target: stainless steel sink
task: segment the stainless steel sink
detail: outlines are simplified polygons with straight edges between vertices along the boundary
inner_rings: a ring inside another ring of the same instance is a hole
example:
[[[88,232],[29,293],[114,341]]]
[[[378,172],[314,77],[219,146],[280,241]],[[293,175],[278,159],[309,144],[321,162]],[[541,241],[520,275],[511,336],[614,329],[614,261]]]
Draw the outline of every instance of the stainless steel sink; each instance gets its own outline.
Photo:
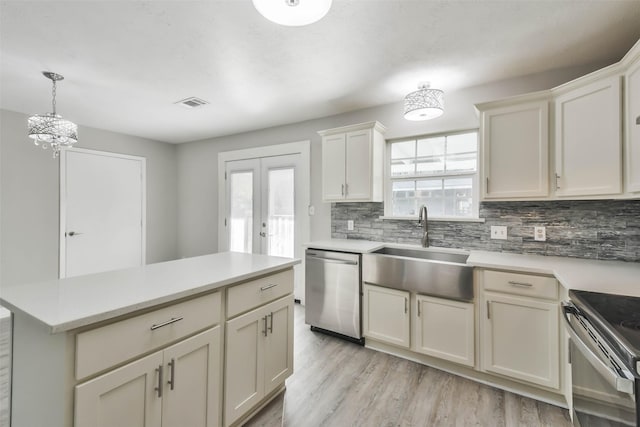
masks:
[[[465,264],[469,254],[464,254],[433,250],[425,250],[402,248],[384,247],[371,253],[363,254],[362,265],[362,279],[366,283],[428,295],[450,299],[466,301],[474,300],[472,267]]]
[[[465,264],[469,255],[465,254],[442,252],[431,250],[410,249],[406,248],[384,247],[373,252],[374,254],[393,255],[402,257],[415,258],[427,260],[440,261]]]

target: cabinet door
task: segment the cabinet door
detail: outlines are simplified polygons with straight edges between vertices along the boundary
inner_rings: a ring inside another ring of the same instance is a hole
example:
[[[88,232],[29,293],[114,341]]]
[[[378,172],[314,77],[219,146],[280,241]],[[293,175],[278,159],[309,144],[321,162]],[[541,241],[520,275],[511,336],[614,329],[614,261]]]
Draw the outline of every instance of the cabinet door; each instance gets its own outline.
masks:
[[[161,427],[162,399],[159,395],[158,386],[162,379],[163,359],[162,352],[157,352],[75,387],[75,427],[108,427],[117,426],[140,427]]]
[[[621,147],[621,109],[620,76],[614,76],[580,88],[560,96],[555,100],[556,118],[556,160],[556,196],[579,196],[619,194],[621,190],[622,168]]]
[[[365,284],[363,288],[363,322],[364,336],[370,338],[399,346],[408,348],[410,344],[410,335],[409,292],[403,291]]]
[[[264,356],[265,396],[282,384],[293,372],[293,328],[294,308],[292,296],[274,302],[265,307],[265,312],[267,316],[268,326],[268,334],[264,341],[265,347]]]
[[[627,170],[627,183],[626,187],[628,192],[640,192],[640,58],[631,65],[626,74],[625,88],[626,110],[627,114],[626,119],[626,148]]]
[[[419,295],[416,298],[416,314],[414,326],[415,330],[414,350],[421,353],[473,367],[475,362],[474,336],[475,332],[474,323],[474,304]]]
[[[268,332],[265,312],[261,309],[257,309],[227,322],[225,352],[226,356],[225,375],[225,400],[224,423],[226,427],[231,424],[262,399],[264,395],[264,366],[263,362],[264,340]]]
[[[183,426],[198,427],[213,427],[219,425],[220,409],[220,399],[219,392],[221,385],[220,377],[221,363],[221,348],[220,325],[168,348],[164,352],[165,377],[162,416],[162,427],[179,427]]]
[[[482,317],[483,338],[482,343],[483,350],[482,369],[487,371],[555,389],[559,389],[559,355],[558,304],[531,299],[485,292],[486,307]]]
[[[346,134],[346,200],[367,200],[371,199],[372,183],[372,131],[368,129],[359,131],[350,132]]]
[[[538,101],[484,111],[482,117],[482,147],[484,182],[483,196],[487,199],[496,198],[539,198],[549,196],[548,175],[548,148],[549,144],[548,111],[548,101]]]
[[[343,132],[342,134],[331,135],[323,138],[322,147],[322,175],[323,201],[330,201],[343,200],[345,197],[345,174],[346,136]]]

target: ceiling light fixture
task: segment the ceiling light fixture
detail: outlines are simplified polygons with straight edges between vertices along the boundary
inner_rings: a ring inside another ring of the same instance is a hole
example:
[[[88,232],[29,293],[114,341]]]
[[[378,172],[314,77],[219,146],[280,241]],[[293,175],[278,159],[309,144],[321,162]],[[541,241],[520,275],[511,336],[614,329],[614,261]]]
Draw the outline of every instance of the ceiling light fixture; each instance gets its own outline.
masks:
[[[327,14],[332,4],[332,0],[253,0],[254,6],[263,17],[275,23],[286,26],[302,26],[311,24],[320,20]]]
[[[67,120],[56,114],[56,82],[64,79],[63,76],[52,72],[44,71],[41,73],[47,78],[51,80],[53,84],[52,93],[52,113],[48,113],[41,115],[34,115],[28,118],[28,136],[33,139],[36,146],[41,145],[43,149],[52,148],[54,158],[58,157],[59,153],[62,148],[68,147],[77,142],[77,125]]]
[[[405,119],[413,121],[419,121],[432,119],[443,115],[443,90],[431,89],[429,83],[420,83],[418,86],[419,90],[409,93],[404,100],[404,115]]]

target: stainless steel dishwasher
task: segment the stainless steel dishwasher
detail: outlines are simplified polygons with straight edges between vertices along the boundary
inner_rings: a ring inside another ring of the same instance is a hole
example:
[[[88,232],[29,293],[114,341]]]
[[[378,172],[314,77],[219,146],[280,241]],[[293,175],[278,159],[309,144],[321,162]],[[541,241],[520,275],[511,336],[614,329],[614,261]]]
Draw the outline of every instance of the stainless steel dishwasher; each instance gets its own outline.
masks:
[[[361,254],[337,252],[314,249],[307,249],[305,259],[306,266],[305,283],[306,315],[305,322],[310,325],[311,329],[336,335],[363,344],[361,325]]]

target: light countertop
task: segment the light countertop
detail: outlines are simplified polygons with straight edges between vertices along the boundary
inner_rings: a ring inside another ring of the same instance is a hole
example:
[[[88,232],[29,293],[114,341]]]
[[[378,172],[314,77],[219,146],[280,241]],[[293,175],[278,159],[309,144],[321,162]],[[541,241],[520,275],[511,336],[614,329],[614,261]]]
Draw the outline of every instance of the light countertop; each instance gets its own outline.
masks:
[[[40,321],[54,333],[62,332],[189,296],[212,290],[291,267],[301,261],[296,259],[230,252],[219,253],[154,264],[133,268],[29,284],[3,286],[0,298],[0,304],[12,311],[26,314]]]
[[[640,263],[617,261],[608,261],[551,256],[505,253],[475,250],[467,251],[470,255],[466,263],[475,267],[516,271],[527,273],[554,275],[565,288],[640,297]],[[368,253],[386,246],[422,249],[419,245],[402,245],[390,243],[348,239],[332,239],[307,243],[306,246],[319,249],[334,250],[361,253]],[[439,250],[447,252],[460,251],[453,249],[431,247],[423,250]]]

